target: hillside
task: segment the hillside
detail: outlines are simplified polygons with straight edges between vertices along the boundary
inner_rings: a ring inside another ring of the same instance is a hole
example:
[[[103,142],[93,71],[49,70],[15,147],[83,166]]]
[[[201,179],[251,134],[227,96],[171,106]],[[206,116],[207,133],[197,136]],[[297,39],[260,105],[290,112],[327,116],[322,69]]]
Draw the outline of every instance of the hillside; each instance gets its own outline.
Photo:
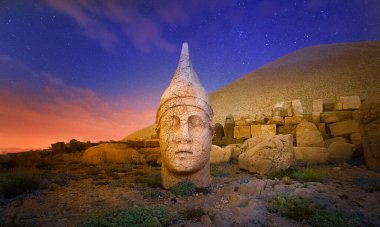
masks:
[[[296,99],[300,99],[304,106],[306,113],[310,113],[313,99],[335,100],[336,96],[341,95],[358,95],[363,99],[369,95],[375,94],[380,95],[380,41],[374,41],[372,42],[348,43],[321,45],[304,48],[296,51],[280,58],[248,74],[228,85],[210,94],[210,97],[214,112],[214,122],[224,123],[225,116],[231,113],[237,118],[244,115],[252,115],[259,111],[269,114],[273,106],[276,102]],[[132,134],[127,138],[151,136],[143,133],[153,131],[144,129]]]

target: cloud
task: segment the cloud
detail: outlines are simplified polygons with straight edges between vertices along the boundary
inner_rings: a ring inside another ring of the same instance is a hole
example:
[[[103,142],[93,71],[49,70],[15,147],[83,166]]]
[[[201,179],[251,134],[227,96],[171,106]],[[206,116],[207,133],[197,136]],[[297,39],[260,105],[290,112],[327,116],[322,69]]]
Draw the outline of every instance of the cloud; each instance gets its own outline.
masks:
[[[143,110],[136,110],[126,105],[116,106],[111,103],[115,100],[106,100],[91,90],[69,85],[56,76],[45,72],[37,72],[24,65],[22,71],[17,68],[7,70],[7,75],[0,85],[0,151],[6,148],[10,150],[41,148],[47,148],[52,143],[59,141],[68,141],[73,138],[84,141],[118,140],[135,131],[154,123],[156,109],[147,105]],[[5,63],[12,63],[16,66],[22,63],[9,57],[0,59],[0,65]],[[21,83],[22,78],[28,78],[27,83]],[[17,86],[7,82],[12,79]],[[17,75],[22,72],[22,76]]]
[[[211,0],[207,1],[195,0],[182,1],[172,0],[151,1],[148,7],[146,1],[134,0],[125,1],[121,0],[96,1],[84,0],[46,0],[49,6],[58,11],[72,18],[80,27],[84,35],[98,42],[105,49],[111,52],[126,39],[130,41],[137,50],[146,53],[150,52],[155,49],[158,49],[173,53],[176,49],[176,45],[165,37],[165,33],[169,32],[169,27],[179,27],[184,28],[195,21],[203,23],[204,13],[207,11],[222,14],[231,20],[230,23],[236,22],[236,10],[234,9],[235,1],[225,1]],[[226,21],[215,21],[209,26],[222,28]],[[207,32],[208,25],[202,25]]]

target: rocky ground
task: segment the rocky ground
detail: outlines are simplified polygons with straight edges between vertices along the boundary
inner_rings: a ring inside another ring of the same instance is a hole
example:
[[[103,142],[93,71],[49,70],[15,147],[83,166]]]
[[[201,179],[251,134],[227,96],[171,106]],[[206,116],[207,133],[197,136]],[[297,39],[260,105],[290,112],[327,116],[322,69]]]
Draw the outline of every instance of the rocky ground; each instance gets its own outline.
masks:
[[[369,170],[364,166],[351,166],[347,164],[336,166],[323,166],[308,168],[320,174],[319,182],[309,182],[300,178],[293,179],[284,175],[271,176],[255,175],[238,169],[237,164],[231,163],[212,167],[212,186],[206,190],[200,190],[188,197],[177,196],[171,192],[158,187],[160,179],[160,167],[128,164],[113,164],[98,166],[83,165],[79,160],[80,155],[64,155],[50,159],[38,169],[16,169],[12,172],[1,172],[2,176],[27,172],[39,177],[41,185],[40,189],[22,194],[12,198],[0,197],[0,226],[75,226],[85,220],[106,212],[113,210],[135,207],[163,207],[167,212],[180,214],[174,226],[309,226],[310,222],[296,216],[285,217],[270,206],[272,200],[278,196],[284,196],[297,195],[313,202],[315,208],[331,213],[338,212],[354,218],[357,222],[341,222],[342,225],[380,226],[380,174]],[[321,220],[319,226],[325,226]]]

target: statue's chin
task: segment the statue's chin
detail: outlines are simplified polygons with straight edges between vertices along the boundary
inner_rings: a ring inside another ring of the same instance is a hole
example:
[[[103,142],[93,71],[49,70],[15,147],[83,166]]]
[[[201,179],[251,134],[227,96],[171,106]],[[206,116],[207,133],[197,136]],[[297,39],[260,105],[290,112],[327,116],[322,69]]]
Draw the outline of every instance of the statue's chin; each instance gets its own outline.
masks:
[[[179,161],[175,162],[171,161],[173,162],[167,163],[166,163],[165,167],[171,172],[180,175],[188,175],[196,172],[202,169],[205,165],[200,165],[200,163],[195,163],[197,164],[187,162],[185,163]]]

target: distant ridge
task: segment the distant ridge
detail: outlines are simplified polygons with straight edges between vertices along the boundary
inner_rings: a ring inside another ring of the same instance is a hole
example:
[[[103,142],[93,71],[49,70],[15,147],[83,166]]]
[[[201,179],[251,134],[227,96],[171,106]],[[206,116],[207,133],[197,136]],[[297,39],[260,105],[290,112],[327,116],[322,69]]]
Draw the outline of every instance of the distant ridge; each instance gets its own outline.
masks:
[[[246,75],[224,87],[210,94],[210,98],[214,112],[214,121],[224,124],[225,116],[232,113],[236,119],[247,114],[251,116],[260,111],[270,115],[272,107],[276,102],[296,99],[300,99],[305,108],[306,113],[312,112],[312,100],[321,98],[327,101],[329,100],[334,101],[337,95],[358,95],[363,99],[370,95],[380,95],[380,41],[366,42],[329,44],[306,47],[284,56]],[[125,138],[141,138],[148,137],[152,134],[145,134],[153,132],[154,126],[148,126],[148,127],[131,134]]]

